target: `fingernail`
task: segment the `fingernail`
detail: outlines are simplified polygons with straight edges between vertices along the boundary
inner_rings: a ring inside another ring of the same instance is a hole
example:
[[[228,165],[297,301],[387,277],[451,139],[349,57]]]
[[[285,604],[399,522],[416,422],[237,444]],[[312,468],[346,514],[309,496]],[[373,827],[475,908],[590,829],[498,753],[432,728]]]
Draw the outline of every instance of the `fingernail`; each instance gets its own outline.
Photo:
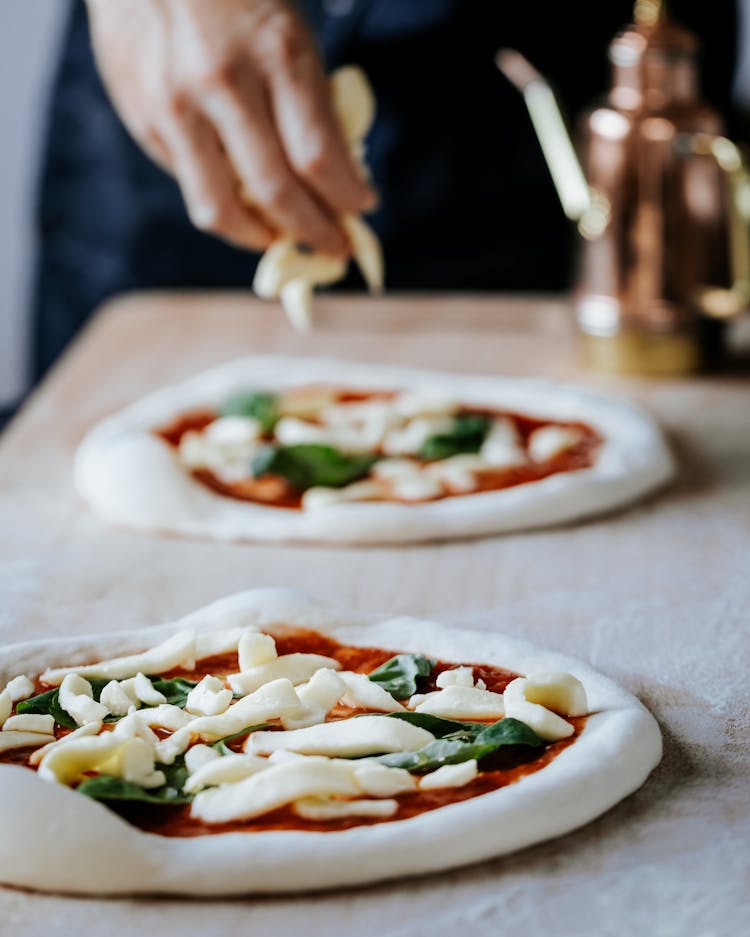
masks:
[[[200,229],[204,229],[214,224],[217,217],[217,212],[215,206],[210,203],[199,203],[190,207],[189,213],[192,221],[195,226]]]

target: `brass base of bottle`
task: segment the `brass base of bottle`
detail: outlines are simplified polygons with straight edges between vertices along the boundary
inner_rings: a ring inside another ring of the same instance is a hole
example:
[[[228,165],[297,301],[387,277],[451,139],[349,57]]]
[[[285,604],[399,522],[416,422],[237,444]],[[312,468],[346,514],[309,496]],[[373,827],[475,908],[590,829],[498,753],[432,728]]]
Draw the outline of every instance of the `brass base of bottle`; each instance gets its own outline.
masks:
[[[697,336],[691,332],[652,333],[643,331],[623,330],[613,335],[599,336],[582,333],[581,338],[584,358],[587,365],[595,369],[612,373],[658,375],[665,376],[687,374],[700,370],[704,362]]]

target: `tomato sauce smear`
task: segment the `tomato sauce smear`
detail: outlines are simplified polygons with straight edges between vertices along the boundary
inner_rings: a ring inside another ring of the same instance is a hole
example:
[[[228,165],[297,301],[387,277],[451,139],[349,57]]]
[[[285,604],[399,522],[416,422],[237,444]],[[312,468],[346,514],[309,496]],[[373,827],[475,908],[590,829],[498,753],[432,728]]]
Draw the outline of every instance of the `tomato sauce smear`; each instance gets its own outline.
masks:
[[[459,415],[481,415],[494,419],[505,418],[513,421],[522,447],[526,448],[531,434],[537,429],[547,426],[554,426],[580,431],[581,439],[575,445],[542,462],[530,461],[522,465],[483,471],[476,476],[476,487],[469,491],[448,491],[430,500],[442,500],[449,497],[463,497],[483,492],[505,489],[537,481],[558,473],[577,471],[591,467],[595,461],[603,439],[592,427],[582,422],[545,420],[495,408],[466,406],[459,409]],[[198,468],[190,473],[196,481],[221,496],[284,509],[301,510],[303,495],[278,476],[267,476],[263,478],[249,478],[230,482],[224,481],[208,468]],[[153,432],[171,446],[177,449],[183,436],[190,431],[200,432],[220,414],[216,411],[203,408],[187,412]],[[394,393],[386,391],[360,391],[338,390],[336,394],[336,403],[364,402],[375,399],[388,399]],[[389,498],[393,503],[409,503],[396,498]]]

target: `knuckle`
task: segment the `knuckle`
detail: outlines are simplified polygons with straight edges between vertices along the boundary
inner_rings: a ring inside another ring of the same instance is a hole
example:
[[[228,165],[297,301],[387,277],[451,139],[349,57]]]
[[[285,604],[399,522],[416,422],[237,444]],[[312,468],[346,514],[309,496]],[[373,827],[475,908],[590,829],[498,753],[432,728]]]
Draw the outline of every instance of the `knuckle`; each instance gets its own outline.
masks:
[[[197,71],[196,84],[202,90],[215,90],[231,88],[236,85],[239,66],[239,61],[234,57],[229,55],[221,59],[208,61]]]
[[[314,181],[323,180],[331,174],[333,168],[331,150],[321,141],[315,141],[304,150],[296,162],[296,168],[304,178]]]
[[[218,203],[206,200],[189,204],[188,209],[191,220],[195,227],[201,230],[214,233],[221,231],[227,225],[227,212],[225,206]]]
[[[274,212],[280,212],[284,211],[288,208],[294,197],[294,184],[288,179],[287,178],[268,180],[260,189],[258,195],[259,202],[268,209]]]
[[[163,109],[168,116],[176,120],[182,120],[188,113],[190,106],[190,97],[186,89],[178,86],[167,91]]]
[[[275,67],[282,67],[294,65],[307,51],[307,45],[306,36],[292,13],[285,11],[279,11],[272,16],[268,17],[260,31],[259,38],[260,46],[263,53]]]

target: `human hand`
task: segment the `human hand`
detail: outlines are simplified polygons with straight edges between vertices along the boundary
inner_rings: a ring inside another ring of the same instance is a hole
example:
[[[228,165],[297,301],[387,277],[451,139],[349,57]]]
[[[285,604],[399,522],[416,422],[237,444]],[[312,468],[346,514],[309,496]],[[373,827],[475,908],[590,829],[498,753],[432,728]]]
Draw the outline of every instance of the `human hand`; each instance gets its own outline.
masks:
[[[94,48],[102,76],[125,125],[146,151],[177,178],[193,223],[242,246],[264,250],[279,234],[333,256],[345,256],[350,247],[337,218],[371,208],[375,197],[353,161],[333,110],[328,84],[310,34],[285,0],[87,0]]]

